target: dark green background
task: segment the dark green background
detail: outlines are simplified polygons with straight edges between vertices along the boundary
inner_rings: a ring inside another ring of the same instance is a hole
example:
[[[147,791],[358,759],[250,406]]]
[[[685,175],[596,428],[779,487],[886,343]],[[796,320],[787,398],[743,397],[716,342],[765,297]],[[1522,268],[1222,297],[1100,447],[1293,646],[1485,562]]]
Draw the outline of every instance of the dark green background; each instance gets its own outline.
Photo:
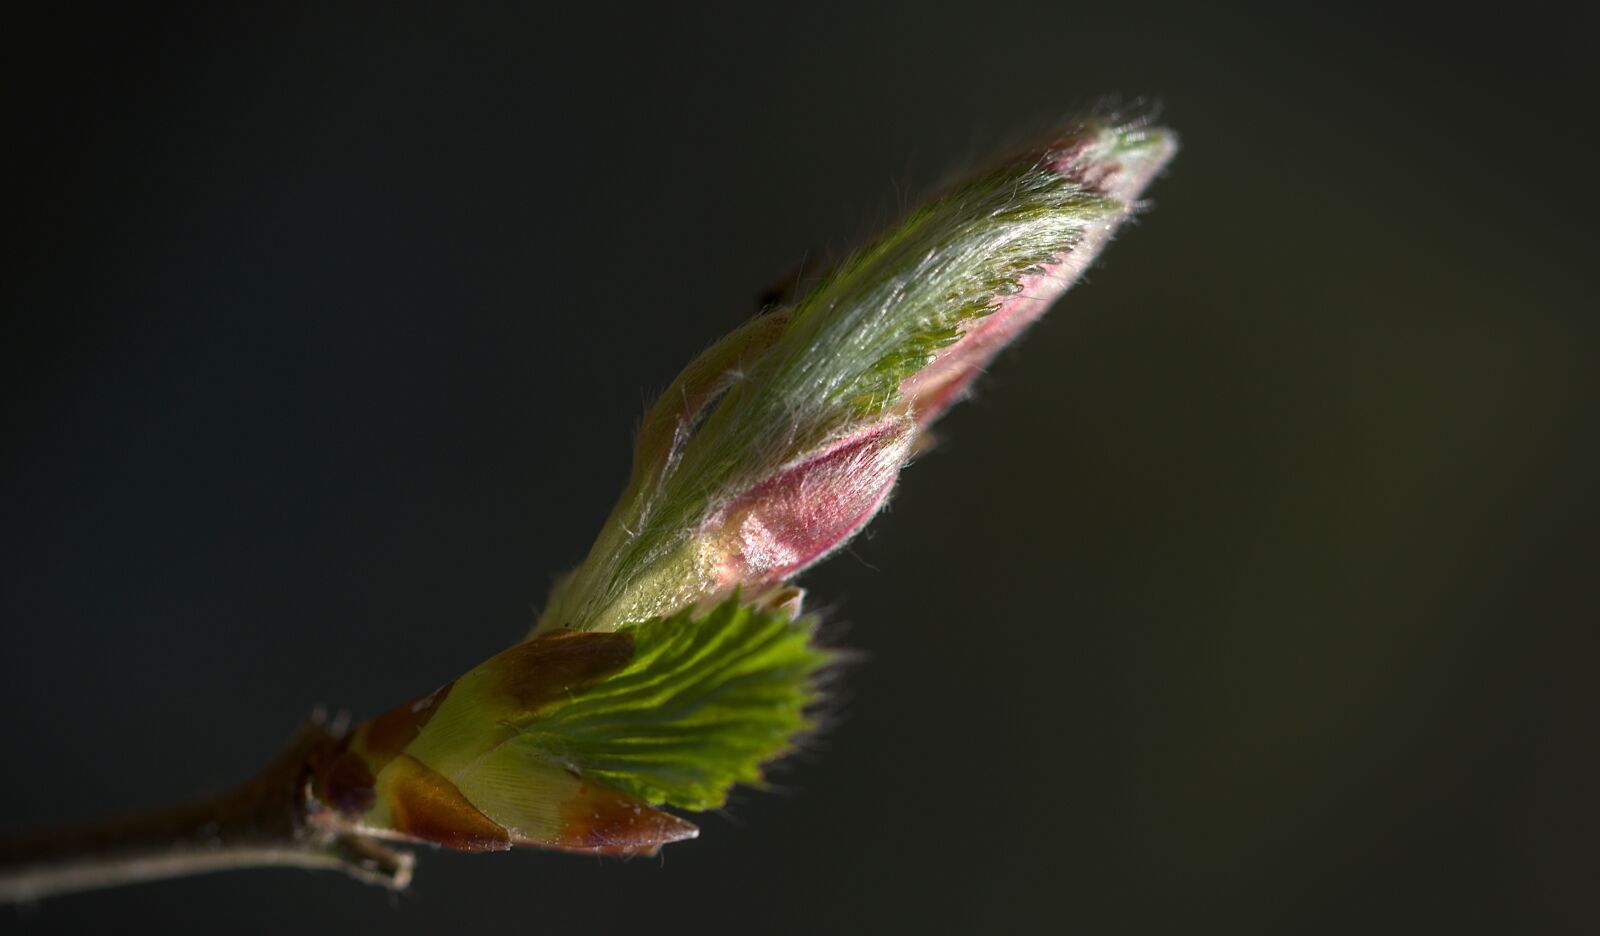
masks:
[[[1600,924],[1600,690],[1596,683],[1596,323],[1592,17],[1511,6],[1481,20],[1340,7],[980,2],[638,11],[596,2],[574,10],[362,8],[185,14],[65,8],[0,29],[8,175],[0,509],[0,697],[5,717],[2,832],[94,818],[220,788],[253,772],[318,702],[368,715],[448,679],[522,635],[553,574],[579,559],[623,481],[636,414],[684,361],[752,310],[757,293],[796,264],[846,247],[948,171],[1106,94],[1157,96],[1185,145],[1144,218],[942,427],[943,446],[913,466],[873,532],[804,580],[839,640],[865,656],[843,681],[830,730],[779,772],[779,793],[748,792],[661,860],[425,854],[415,889],[397,900],[333,876],[279,870],[215,876],[62,899],[0,921],[16,932],[538,932],[1594,932]]]

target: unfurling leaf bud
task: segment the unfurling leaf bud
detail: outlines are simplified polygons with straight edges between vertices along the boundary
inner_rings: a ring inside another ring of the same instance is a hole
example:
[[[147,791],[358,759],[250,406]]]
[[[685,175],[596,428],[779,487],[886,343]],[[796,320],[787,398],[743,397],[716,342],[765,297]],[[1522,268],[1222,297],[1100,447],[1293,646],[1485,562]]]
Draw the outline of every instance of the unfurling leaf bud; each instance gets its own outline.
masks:
[[[963,395],[982,368],[1071,285],[1137,205],[1136,199],[1176,149],[1170,134],[1095,118],[945,190],[823,276],[795,303],[751,320],[691,363],[652,407],[639,428],[630,482],[583,563],[558,583],[533,636],[423,699],[365,723],[318,757],[310,790],[318,821],[335,828],[482,851],[524,845],[608,853],[640,853],[697,834],[694,826],[658,807],[717,808],[735,783],[760,784],[762,765],[790,748],[816,698],[816,675],[830,658],[812,645],[812,621],[798,616],[801,592],[788,580],[848,541],[880,510],[924,429]]]

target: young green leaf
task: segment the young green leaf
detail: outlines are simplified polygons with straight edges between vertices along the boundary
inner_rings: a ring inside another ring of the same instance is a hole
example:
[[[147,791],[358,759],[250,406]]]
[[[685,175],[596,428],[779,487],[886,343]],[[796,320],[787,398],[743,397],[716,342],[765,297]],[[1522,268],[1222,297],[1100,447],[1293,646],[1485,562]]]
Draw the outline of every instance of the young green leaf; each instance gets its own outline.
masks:
[[[701,614],[691,609],[622,629],[635,639],[635,657],[626,668],[576,695],[570,703],[521,727],[517,744],[651,803],[696,810],[720,808],[733,784],[760,785],[763,764],[788,751],[794,737],[811,726],[805,711],[816,701],[815,675],[829,662],[829,654],[812,643],[813,620],[742,604],[734,597]]]
[[[807,709],[817,700],[816,678],[830,657],[813,643],[813,622],[771,607],[742,604],[737,595],[708,610],[689,609],[609,633],[563,631],[540,636],[505,651],[431,694],[361,725],[316,764],[313,793],[324,808],[323,823],[468,850],[501,850],[520,845],[615,853],[645,852],[696,834],[691,824],[652,807],[664,805],[696,810],[720,807],[735,783],[760,785],[763,765],[785,753],[808,726]]]

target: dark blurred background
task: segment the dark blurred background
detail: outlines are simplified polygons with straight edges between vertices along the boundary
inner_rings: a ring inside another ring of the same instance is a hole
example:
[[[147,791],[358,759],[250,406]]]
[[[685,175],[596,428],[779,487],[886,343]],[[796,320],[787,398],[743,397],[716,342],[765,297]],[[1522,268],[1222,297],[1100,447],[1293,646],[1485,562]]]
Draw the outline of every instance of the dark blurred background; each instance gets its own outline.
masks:
[[[1596,249],[1592,122],[1595,19],[1519,6],[1483,20],[1280,4],[1268,13],[1203,4],[993,3],[632,9],[613,6],[168,12],[59,7],[0,29],[8,186],[0,504],[0,698],[7,715],[0,834],[105,816],[220,789],[254,772],[317,703],[369,715],[442,682],[523,635],[554,574],[579,560],[624,480],[633,423],[649,396],[803,258],[837,254],[947,172],[1107,94],[1157,97],[1185,145],[1142,220],[943,426],[944,445],[907,471],[891,509],[852,549],[804,578],[840,641],[866,654],[845,680],[835,723],[811,750],[657,860],[425,854],[414,889],[397,899],[331,875],[268,870],[167,882],[0,910],[0,929],[79,933],[140,923],[157,932],[1193,932],[1595,932],[1600,924],[1600,690],[1596,677]]]

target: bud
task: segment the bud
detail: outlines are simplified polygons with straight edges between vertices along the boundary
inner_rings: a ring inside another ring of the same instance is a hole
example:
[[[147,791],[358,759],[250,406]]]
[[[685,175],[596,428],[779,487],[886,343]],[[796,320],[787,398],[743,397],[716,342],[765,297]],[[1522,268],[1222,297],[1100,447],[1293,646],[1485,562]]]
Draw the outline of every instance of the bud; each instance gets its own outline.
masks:
[[[962,397],[981,369],[1073,283],[1136,206],[1135,199],[1176,150],[1171,134],[1139,125],[1092,118],[1060,132],[1047,141],[947,189],[826,274],[794,305],[756,318],[693,362],[652,408],[641,426],[630,484],[583,564],[558,583],[534,633],[560,628],[605,631],[725,597],[739,587],[754,593],[781,583],[848,542],[886,501],[900,469],[916,448],[916,434]]]

